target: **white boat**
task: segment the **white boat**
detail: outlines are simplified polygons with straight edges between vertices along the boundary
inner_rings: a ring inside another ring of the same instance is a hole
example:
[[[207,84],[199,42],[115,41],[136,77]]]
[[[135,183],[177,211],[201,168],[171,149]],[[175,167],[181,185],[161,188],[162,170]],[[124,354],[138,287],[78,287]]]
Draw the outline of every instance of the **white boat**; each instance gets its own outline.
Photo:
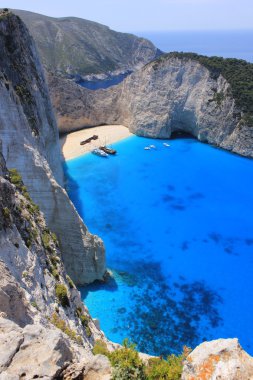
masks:
[[[156,149],[156,147],[157,146],[153,145],[148,146],[153,149]]]
[[[169,147],[170,147],[170,144],[166,143],[163,143],[164,146]]]
[[[92,153],[99,156],[104,157],[108,157],[108,154],[102,150],[98,148],[96,148],[92,150]]]
[[[144,150],[150,150],[152,149],[148,146],[144,147]]]

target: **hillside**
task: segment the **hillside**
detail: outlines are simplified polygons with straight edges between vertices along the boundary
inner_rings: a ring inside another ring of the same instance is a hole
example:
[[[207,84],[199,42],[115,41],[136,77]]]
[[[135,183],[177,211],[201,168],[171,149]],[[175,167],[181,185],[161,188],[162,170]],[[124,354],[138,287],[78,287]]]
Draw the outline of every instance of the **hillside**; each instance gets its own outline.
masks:
[[[54,72],[56,71],[65,74],[74,74],[86,75],[92,73],[103,73],[116,70],[129,70],[139,67],[160,55],[162,53],[149,41],[131,34],[115,32],[108,27],[95,22],[90,21],[74,17],[54,18],[26,11],[18,10],[12,11],[19,16],[26,24],[36,43],[43,63],[46,68]]]

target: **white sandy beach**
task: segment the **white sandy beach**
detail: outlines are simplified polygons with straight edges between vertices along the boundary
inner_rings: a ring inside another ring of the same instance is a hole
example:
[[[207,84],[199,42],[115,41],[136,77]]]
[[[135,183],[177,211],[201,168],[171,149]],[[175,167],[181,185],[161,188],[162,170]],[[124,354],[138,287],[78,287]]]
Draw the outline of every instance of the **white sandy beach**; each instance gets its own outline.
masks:
[[[126,138],[133,135],[133,134],[129,132],[128,128],[122,125],[107,125],[89,128],[78,131],[70,133],[62,137],[60,137],[60,141],[62,153],[65,160],[71,159],[79,156],[91,151],[91,150],[100,145],[109,145],[118,141]],[[94,135],[98,135],[98,140],[93,140],[89,143],[84,145],[80,145],[80,142]]]

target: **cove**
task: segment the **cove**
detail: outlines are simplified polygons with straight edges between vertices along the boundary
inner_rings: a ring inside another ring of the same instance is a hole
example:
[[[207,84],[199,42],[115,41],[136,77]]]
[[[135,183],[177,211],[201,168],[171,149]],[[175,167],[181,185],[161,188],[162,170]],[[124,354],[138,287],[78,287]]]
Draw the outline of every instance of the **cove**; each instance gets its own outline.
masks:
[[[169,140],[170,147],[165,147],[162,141],[133,136],[113,145],[119,153],[106,159],[89,154],[66,162],[65,167],[68,193],[91,232],[99,235],[106,245],[107,265],[113,276],[104,284],[94,284],[80,289],[83,299],[93,318],[99,318],[102,329],[110,340],[121,343],[126,336],[137,344],[139,350],[151,354],[162,355],[181,352],[184,344],[193,348],[204,340],[238,337],[243,348],[253,355],[252,327],[253,323],[253,220],[252,216],[253,194],[253,161],[199,142],[191,138]],[[157,149],[143,150],[149,144],[154,144]]]

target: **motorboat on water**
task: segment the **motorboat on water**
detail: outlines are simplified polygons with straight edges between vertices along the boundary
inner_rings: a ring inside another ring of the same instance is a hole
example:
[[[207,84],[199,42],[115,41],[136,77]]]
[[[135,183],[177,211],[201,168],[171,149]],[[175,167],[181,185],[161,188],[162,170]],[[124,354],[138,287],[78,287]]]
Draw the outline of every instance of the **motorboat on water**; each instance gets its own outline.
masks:
[[[118,152],[114,149],[110,148],[105,145],[103,146],[101,146],[98,148],[108,154],[114,155]]]
[[[170,147],[170,144],[166,143],[163,143],[164,146],[169,147]]]
[[[108,157],[108,153],[107,153],[102,150],[98,148],[96,148],[91,151],[92,153],[101,157]]]
[[[157,146],[153,145],[148,146],[153,149],[156,149],[156,147]]]
[[[144,146],[144,150],[151,150],[150,146],[146,146],[145,148]]]

